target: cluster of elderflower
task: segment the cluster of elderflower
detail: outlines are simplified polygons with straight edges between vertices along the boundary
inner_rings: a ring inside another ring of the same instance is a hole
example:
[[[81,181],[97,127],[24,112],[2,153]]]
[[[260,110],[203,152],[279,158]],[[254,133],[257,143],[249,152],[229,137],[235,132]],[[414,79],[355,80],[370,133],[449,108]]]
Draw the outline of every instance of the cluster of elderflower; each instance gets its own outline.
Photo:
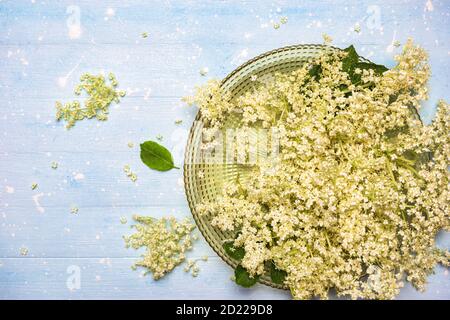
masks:
[[[137,177],[136,173],[134,173],[131,169],[129,165],[125,165],[123,169],[127,177],[129,177],[132,182],[136,182],[137,181]]]
[[[228,112],[234,108],[233,104],[229,103],[230,97],[229,93],[224,92],[220,86],[220,81],[216,80],[209,80],[204,86],[200,86],[196,87],[195,96],[188,96],[181,99],[189,105],[197,104],[203,106],[202,111],[202,115],[205,120],[209,121],[211,126],[221,123]]]
[[[354,74],[361,77],[355,83],[343,69],[342,58],[346,56],[345,52],[323,55],[289,74],[278,74],[273,82],[260,84],[232,102],[216,82],[198,90],[199,96],[189,100],[197,104],[210,125],[220,126],[225,118],[237,109],[243,111],[241,125],[276,127],[280,135],[279,161],[275,165],[275,170],[265,170],[264,166],[255,166],[250,179],[233,181],[226,185],[220,197],[213,202],[204,202],[198,206],[199,213],[212,215],[212,224],[222,231],[236,231],[234,246],[244,248],[246,252],[241,264],[253,277],[264,273],[264,262],[273,261],[277,268],[286,272],[285,283],[297,300],[316,296],[327,299],[329,289],[334,288],[338,295],[354,298],[393,299],[407,280],[420,290],[424,290],[427,277],[438,262],[449,267],[450,253],[435,248],[435,235],[441,230],[450,230],[450,175],[448,168],[450,161],[450,106],[439,100],[436,117],[430,125],[424,125],[417,116],[421,101],[427,98],[427,82],[430,72],[425,51],[409,40],[396,60],[397,66],[377,76],[372,69],[356,68]],[[314,66],[320,66],[320,77],[313,77],[311,71]]]
[[[107,83],[103,75],[93,75],[86,73],[80,77],[81,83],[75,88],[74,93],[79,96],[84,90],[88,97],[84,104],[84,106],[77,100],[63,104],[57,100],[56,105],[56,118],[58,121],[63,120],[67,121],[66,128],[70,128],[74,126],[75,122],[87,118],[89,119],[94,117],[102,121],[107,120],[108,109],[110,104],[113,102],[119,103],[121,97],[125,96],[125,91],[116,90],[118,83],[113,73],[109,73],[108,77],[110,84]]]
[[[133,226],[137,232],[129,236],[125,236],[124,239],[127,247],[137,248],[146,247],[146,252],[142,255],[142,259],[134,264],[134,268],[139,267],[143,267],[152,273],[155,280],[159,279],[171,271],[178,265],[185,261],[185,253],[192,249],[194,239],[191,234],[195,227],[188,219],[180,222],[173,217],[157,219],[150,217],[136,215],[132,218],[139,224]]]
[[[206,256],[204,256],[200,259],[192,260],[188,260],[184,268],[184,271],[187,272],[191,272],[191,274],[193,277],[197,277],[199,273],[200,269],[197,264],[197,261],[201,260],[206,262],[207,260],[208,262],[208,257]]]

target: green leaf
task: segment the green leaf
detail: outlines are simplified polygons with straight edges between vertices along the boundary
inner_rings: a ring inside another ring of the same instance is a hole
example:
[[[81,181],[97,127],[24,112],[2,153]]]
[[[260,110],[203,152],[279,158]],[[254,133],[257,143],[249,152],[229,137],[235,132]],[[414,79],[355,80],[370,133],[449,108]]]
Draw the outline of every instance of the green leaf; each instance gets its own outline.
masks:
[[[320,79],[320,74],[321,76],[322,69],[320,65],[313,65],[309,71],[308,72],[311,78],[315,78],[316,80]]]
[[[247,270],[240,265],[238,265],[235,270],[235,282],[239,285],[244,286],[242,287],[248,288],[254,285],[258,281],[259,277],[260,276],[257,276],[251,277]]]
[[[358,68],[362,70],[370,70],[370,69],[374,70],[374,74],[377,75],[382,75],[384,71],[390,70],[384,66],[369,62],[360,62],[355,65],[355,69]],[[355,84],[361,81],[361,74],[357,74],[353,72],[351,75],[351,80],[353,84]]]
[[[375,64],[375,63],[360,62],[356,64],[355,68],[358,68],[362,70],[370,70],[370,69],[374,70],[374,74],[378,75],[382,75],[385,71],[389,70],[389,69],[382,65]]]
[[[361,74],[357,74],[353,71],[357,68],[363,70],[367,70],[371,69],[374,70],[375,75],[380,75],[389,69],[382,65],[380,65],[370,62],[359,62],[359,56],[356,51],[353,45],[352,45],[344,49],[345,52],[347,52],[347,56],[342,59],[342,70],[348,73],[350,79],[353,84],[358,84],[361,80]]]
[[[160,171],[166,171],[170,170],[174,168],[179,169],[178,167],[174,166],[173,158],[170,152],[164,147],[157,143],[153,141],[147,141],[139,145],[141,149],[140,156],[141,160],[150,168]]]
[[[342,59],[342,69],[350,75],[352,75],[355,67],[359,60],[359,57],[353,45],[349,46],[349,47],[344,49],[345,52],[347,52],[347,56],[346,57]]]
[[[275,265],[273,261],[270,262],[269,270],[271,279],[274,283],[279,284],[283,284],[287,275],[287,273],[283,270],[278,269]]]
[[[245,254],[245,249],[241,247],[237,248],[236,249],[233,245],[233,242],[227,242],[223,244],[223,247],[228,255],[232,258],[239,261],[242,260]]]

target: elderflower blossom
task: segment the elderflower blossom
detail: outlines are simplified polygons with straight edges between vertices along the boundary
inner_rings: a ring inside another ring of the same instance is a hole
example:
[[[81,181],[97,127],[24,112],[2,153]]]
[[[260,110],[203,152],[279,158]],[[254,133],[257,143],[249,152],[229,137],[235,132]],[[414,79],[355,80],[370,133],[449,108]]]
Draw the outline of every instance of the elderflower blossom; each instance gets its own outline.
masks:
[[[88,97],[84,102],[84,106],[77,100],[63,104],[57,100],[56,105],[56,120],[58,121],[62,120],[66,121],[66,128],[68,129],[74,126],[75,122],[86,118],[90,119],[94,117],[101,121],[107,120],[109,111],[109,105],[113,102],[119,103],[120,97],[124,97],[127,92],[116,90],[118,83],[114,74],[110,73],[108,74],[109,83],[106,81],[104,76],[100,74],[96,76],[86,73],[81,76],[79,85],[75,88],[74,92],[77,96],[81,95],[84,90]]]
[[[330,44],[333,40],[333,38],[329,35],[325,33],[323,33],[322,36],[323,40],[325,44]]]
[[[129,177],[132,182],[136,182],[137,181],[137,177],[136,173],[132,172],[132,171],[129,165],[125,165],[123,169],[127,177]]]
[[[29,252],[28,248],[26,247],[21,247],[19,251],[22,256],[27,256]]]
[[[197,261],[199,261],[201,260],[205,262],[208,261],[208,257],[207,256],[203,256],[202,258],[194,260],[190,259],[187,261],[183,269],[186,273],[190,271],[192,276],[195,277],[197,277],[200,271],[200,269],[198,266]],[[194,240],[196,240],[195,238]]]
[[[138,224],[134,226],[137,232],[129,236],[124,237],[125,242],[127,247],[137,248],[146,247],[146,252],[142,255],[142,259],[134,264],[135,267],[143,267],[152,273],[155,280],[159,279],[171,271],[186,259],[185,253],[192,249],[193,239],[192,241],[191,234],[195,227],[188,219],[180,222],[173,217],[157,219],[149,217],[135,215],[133,218]],[[188,271],[194,265],[189,265]]]
[[[450,252],[435,248],[435,236],[441,229],[450,230],[450,175],[448,168],[450,161],[450,105],[442,100],[438,103],[437,114],[431,125],[424,125],[417,116],[420,103],[428,97],[427,83],[430,73],[426,52],[409,40],[396,59],[398,65],[378,76],[371,70],[357,70],[361,79],[357,86],[353,83],[339,61],[346,53],[338,52],[318,57],[311,63],[321,66],[321,78],[314,79],[309,75],[310,63],[289,74],[277,74],[274,82],[253,88],[231,102],[229,93],[223,91],[218,82],[210,81],[205,87],[197,88],[197,95],[188,101],[198,105],[207,126],[221,128],[225,119],[237,109],[242,111],[242,125],[260,124],[276,128],[280,134],[280,150],[277,170],[265,170],[264,165],[254,167],[251,177],[225,183],[221,195],[212,202],[202,202],[197,208],[200,214],[211,215],[211,224],[221,232],[237,232],[234,246],[246,249],[241,264],[252,276],[263,274],[265,262],[271,261],[287,274],[285,281],[295,299],[304,299],[316,296],[327,299],[329,289],[334,288],[338,295],[354,298],[393,299],[407,280],[419,290],[424,290],[427,278],[437,263],[450,266]]]
[[[121,217],[120,218],[120,223],[122,224],[126,224],[127,222],[127,218],[123,216]]]

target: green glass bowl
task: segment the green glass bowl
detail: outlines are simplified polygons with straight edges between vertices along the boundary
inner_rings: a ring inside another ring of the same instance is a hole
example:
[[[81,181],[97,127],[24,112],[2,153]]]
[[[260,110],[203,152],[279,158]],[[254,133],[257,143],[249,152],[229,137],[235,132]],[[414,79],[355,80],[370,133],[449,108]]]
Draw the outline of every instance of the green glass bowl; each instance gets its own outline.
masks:
[[[200,163],[201,153],[201,134],[203,119],[199,111],[190,132],[185,153],[184,176],[184,182],[188,203],[196,224],[208,243],[221,258],[234,269],[239,263],[227,255],[223,247],[223,243],[234,238],[235,234],[222,232],[211,225],[211,217],[206,215],[199,215],[196,209],[197,205],[205,200],[212,201],[220,194],[224,182],[236,181],[237,177],[242,180],[249,178],[254,167],[240,164],[225,164]],[[342,50],[331,46],[308,44],[284,47],[264,53],[252,59],[240,66],[232,72],[221,82],[221,86],[231,94],[232,99],[240,96],[255,85],[251,78],[256,75],[259,81],[270,81],[275,73],[287,73],[299,68],[307,61],[323,53]],[[279,289],[289,289],[285,286],[273,283],[268,275],[260,277],[259,282]],[[225,127],[235,128],[239,119],[231,117],[225,122]]]

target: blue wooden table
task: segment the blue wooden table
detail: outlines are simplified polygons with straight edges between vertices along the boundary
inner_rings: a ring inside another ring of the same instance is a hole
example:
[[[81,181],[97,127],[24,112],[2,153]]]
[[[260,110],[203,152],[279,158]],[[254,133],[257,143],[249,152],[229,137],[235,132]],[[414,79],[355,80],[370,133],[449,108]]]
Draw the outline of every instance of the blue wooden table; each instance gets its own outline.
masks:
[[[335,46],[345,47],[353,43],[361,54],[375,62],[394,66],[393,56],[401,50],[393,45],[397,40],[403,44],[409,35],[428,50],[433,74],[430,82],[431,94],[421,113],[426,122],[433,118],[435,101],[440,97],[449,100],[450,58],[450,1],[405,1],[330,1],[139,1],[135,0],[77,1],[24,0],[20,1],[0,1],[0,192],[0,299],[90,298],[135,299],[162,298],[210,298],[287,299],[291,296],[286,292],[259,285],[249,290],[237,287],[230,279],[232,271],[208,246],[202,237],[189,255],[194,258],[209,255],[209,261],[198,263],[201,270],[197,279],[179,269],[157,282],[129,268],[140,253],[124,248],[122,236],[130,233],[129,224],[120,224],[121,216],[131,221],[132,214],[185,217],[190,215],[183,188],[181,169],[163,173],[150,170],[140,162],[138,146],[140,142],[162,135],[164,144],[174,153],[176,163],[181,165],[186,138],[196,110],[183,105],[179,97],[191,93],[194,85],[203,83],[210,78],[221,78],[248,59],[273,48],[300,43],[321,43],[323,32],[333,36]],[[82,121],[69,131],[64,130],[64,124],[55,122],[54,101],[73,101],[73,89],[83,72],[97,73],[113,71],[128,94],[119,105],[112,105],[108,122]],[[399,298],[450,298],[450,280],[447,269],[439,267],[430,278],[427,291],[419,294],[409,284],[402,290]],[[138,176],[136,184],[128,179],[122,170],[127,163]],[[450,248],[449,234],[439,234],[439,246]],[[288,23],[275,27],[282,17],[288,17]],[[51,169],[52,160],[58,162],[58,169]],[[80,208],[77,214],[70,213],[73,206]],[[34,191],[30,186],[34,181],[39,185]],[[184,120],[180,126],[173,122],[178,119]],[[359,33],[354,31],[356,24],[362,29]],[[128,148],[128,142],[134,142],[135,148]],[[199,73],[208,70],[206,77]]]

